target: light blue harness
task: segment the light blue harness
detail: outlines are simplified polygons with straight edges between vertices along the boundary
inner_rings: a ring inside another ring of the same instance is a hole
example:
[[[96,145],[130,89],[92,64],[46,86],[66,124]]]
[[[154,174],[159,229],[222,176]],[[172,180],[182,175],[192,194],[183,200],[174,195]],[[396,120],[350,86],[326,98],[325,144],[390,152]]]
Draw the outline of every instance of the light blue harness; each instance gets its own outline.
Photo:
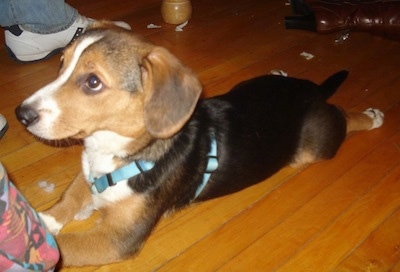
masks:
[[[129,179],[141,173],[146,172],[150,170],[155,166],[154,162],[141,160],[139,161],[135,161],[112,172],[104,175],[98,178],[93,178],[90,174],[89,179],[92,184],[91,189],[93,194],[98,194],[103,192],[109,187],[116,185],[118,182]],[[203,178],[202,183],[198,187],[196,191],[194,199],[196,199],[201,193],[209,182],[211,175],[218,167],[217,148],[217,143],[214,135],[212,135],[211,140],[211,145],[209,153],[207,154],[208,160],[207,165]]]
[[[131,163],[110,173],[104,175],[98,178],[93,178],[91,174],[89,177],[90,181],[92,184],[91,189],[93,194],[101,193],[105,191],[109,187],[116,185],[119,182],[133,177],[143,172],[149,171],[154,167],[154,163],[149,161],[135,161]]]

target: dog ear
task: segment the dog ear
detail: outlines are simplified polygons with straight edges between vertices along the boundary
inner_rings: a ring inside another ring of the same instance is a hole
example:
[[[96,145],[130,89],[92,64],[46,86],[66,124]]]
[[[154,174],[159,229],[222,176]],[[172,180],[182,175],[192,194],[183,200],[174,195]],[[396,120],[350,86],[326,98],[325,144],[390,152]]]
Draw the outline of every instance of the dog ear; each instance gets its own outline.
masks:
[[[187,68],[180,63],[179,60],[165,49],[160,47],[155,47],[143,60],[142,80],[145,94],[144,107],[144,113],[145,125],[149,133],[156,138],[166,138],[170,137],[179,131],[189,119],[195,108],[199,97],[201,93],[202,87],[196,76]]]

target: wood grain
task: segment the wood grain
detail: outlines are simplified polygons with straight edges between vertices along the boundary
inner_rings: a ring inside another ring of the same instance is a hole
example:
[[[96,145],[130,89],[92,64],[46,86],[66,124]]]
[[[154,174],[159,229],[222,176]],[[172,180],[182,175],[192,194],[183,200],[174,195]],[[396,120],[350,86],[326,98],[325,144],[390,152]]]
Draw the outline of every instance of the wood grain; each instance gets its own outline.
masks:
[[[139,255],[123,262],[100,267],[62,268],[61,271],[377,271],[400,271],[400,105],[400,64],[399,43],[379,38],[363,33],[351,33],[350,38],[342,44],[334,44],[334,35],[323,35],[297,30],[284,30],[283,17],[292,13],[285,1],[271,0],[218,1],[206,0],[192,1],[194,15],[182,32],[174,32],[174,26],[162,22],[160,9],[161,1],[151,0],[140,1],[72,0],[68,2],[86,16],[98,19],[122,20],[128,22],[136,33],[141,34],[154,43],[168,48],[198,75],[204,87],[204,96],[211,96],[224,93],[240,81],[269,72],[274,69],[282,69],[291,76],[309,79],[319,83],[336,71],[345,69],[351,72],[348,79],[329,101],[339,104],[346,110],[359,111],[369,107],[377,107],[385,112],[385,125],[380,129],[354,134],[348,138],[334,159],[313,165],[301,170],[286,168],[264,182],[235,194],[196,205],[163,219],[156,228]],[[56,77],[59,64],[59,55],[43,62],[24,64],[12,62],[1,45],[0,56],[0,111],[9,121],[10,128],[0,143],[0,160],[7,169],[10,177],[36,210],[43,210],[55,202],[69,183],[79,171],[81,146],[77,143],[65,148],[58,143],[50,145],[32,137],[14,117],[14,110],[21,101]],[[85,228],[97,222],[93,219],[69,225],[66,230],[73,231]],[[42,179],[56,184],[54,192],[47,193],[37,186]],[[300,56],[301,51],[315,55],[313,59],[307,60]],[[161,29],[146,29],[149,23],[161,25]]]

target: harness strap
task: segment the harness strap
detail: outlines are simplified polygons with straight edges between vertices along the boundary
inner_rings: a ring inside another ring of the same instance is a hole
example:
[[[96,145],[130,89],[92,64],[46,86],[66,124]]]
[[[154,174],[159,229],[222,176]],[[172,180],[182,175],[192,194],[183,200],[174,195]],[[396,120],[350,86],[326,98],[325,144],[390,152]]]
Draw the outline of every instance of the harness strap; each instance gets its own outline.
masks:
[[[92,184],[91,189],[93,194],[101,193],[105,191],[109,187],[116,185],[116,183],[130,178],[135,176],[141,173],[151,170],[154,166],[154,162],[146,161],[135,161],[131,163],[110,173],[104,175],[98,178],[93,178],[91,174],[89,177],[90,181]]]
[[[108,188],[115,185],[119,182],[133,177],[150,170],[155,166],[154,162],[148,161],[141,161],[135,161],[112,172],[104,175],[98,178],[94,178],[90,173],[89,178],[90,182],[92,183],[91,190],[93,194],[98,194],[104,192]],[[205,188],[209,181],[212,173],[218,168],[217,148],[217,144],[214,134],[211,137],[211,147],[209,153],[207,154],[208,160],[207,165],[203,178],[202,183],[198,187],[196,191],[195,196],[193,200],[197,198]]]
[[[206,170],[204,174],[203,175],[203,180],[202,182],[197,189],[195,195],[194,199],[196,199],[201,193],[204,189],[208,183],[212,173],[213,172],[218,168],[218,164],[217,151],[217,145],[216,140],[214,135],[212,135],[211,144],[211,148],[207,156],[208,160]]]

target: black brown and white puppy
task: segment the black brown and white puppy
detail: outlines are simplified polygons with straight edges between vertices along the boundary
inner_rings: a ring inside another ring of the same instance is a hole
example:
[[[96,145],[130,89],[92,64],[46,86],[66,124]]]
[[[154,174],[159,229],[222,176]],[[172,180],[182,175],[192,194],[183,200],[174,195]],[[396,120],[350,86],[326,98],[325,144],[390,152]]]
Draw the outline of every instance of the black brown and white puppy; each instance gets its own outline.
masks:
[[[16,110],[17,118],[36,136],[52,140],[71,138],[83,139],[82,172],[71,184],[59,202],[41,215],[48,227],[56,236],[65,266],[98,265],[122,260],[137,252],[161,217],[165,214],[193,203],[232,193],[264,180],[286,165],[300,165],[331,158],[335,154],[348,133],[359,130],[370,130],[383,124],[383,115],[379,110],[369,109],[362,113],[349,114],[326,102],[346,77],[348,72],[340,72],[332,76],[319,86],[310,81],[271,75],[261,76],[239,84],[227,94],[208,99],[199,99],[202,88],[196,76],[165,49],[146,42],[130,32],[104,23],[95,26],[65,50],[62,65],[57,78],[24,101]],[[76,233],[58,233],[67,222],[88,218],[94,209],[101,211],[101,221],[89,230]]]

